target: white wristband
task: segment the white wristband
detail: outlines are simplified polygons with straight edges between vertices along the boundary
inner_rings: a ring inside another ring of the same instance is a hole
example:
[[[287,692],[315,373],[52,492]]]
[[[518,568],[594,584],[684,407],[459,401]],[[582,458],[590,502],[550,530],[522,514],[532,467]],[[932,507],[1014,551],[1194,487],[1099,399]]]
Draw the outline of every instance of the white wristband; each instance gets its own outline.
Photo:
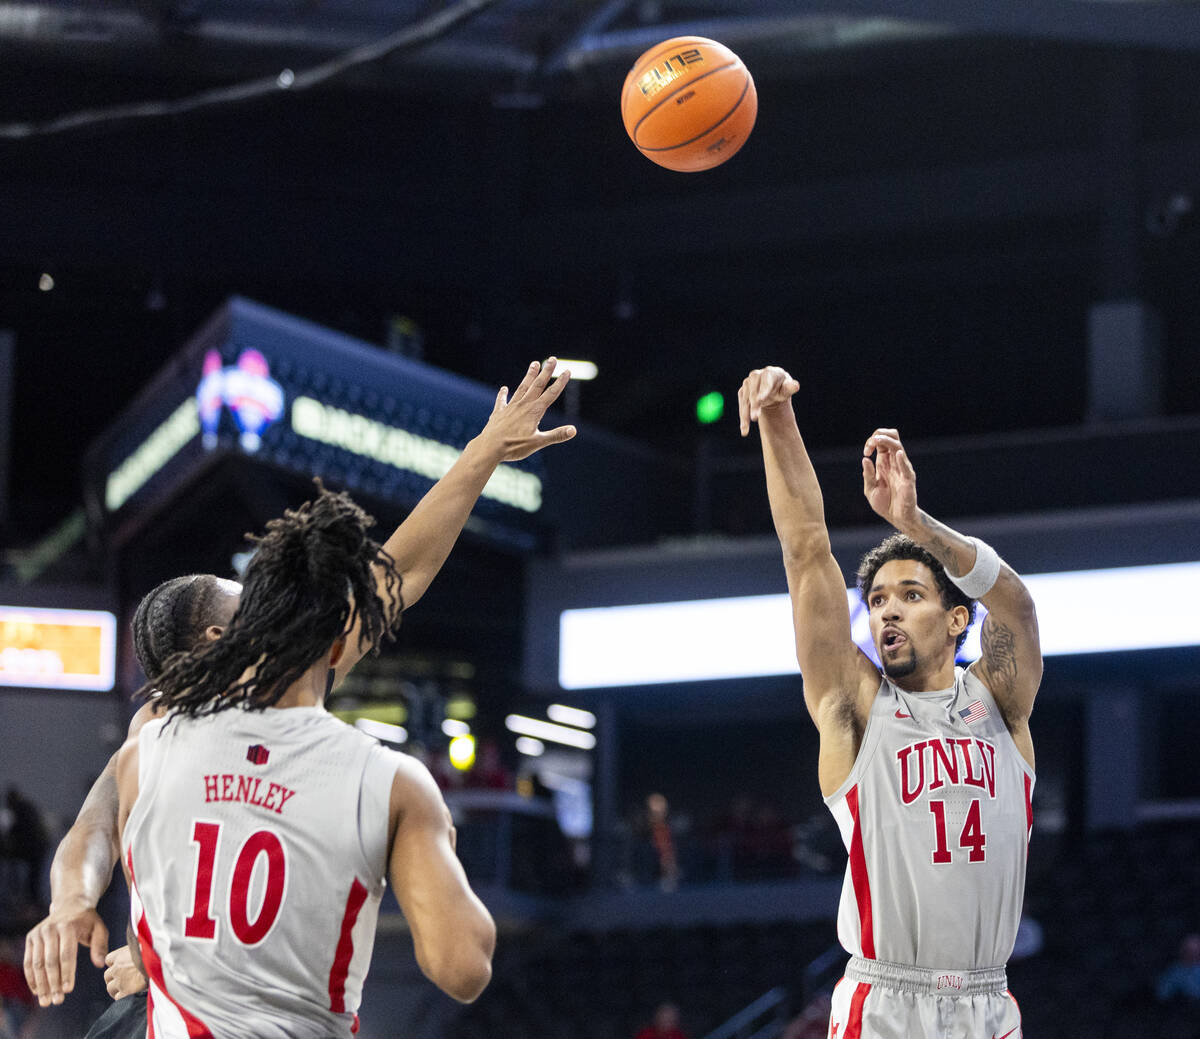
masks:
[[[1000,558],[993,548],[978,538],[968,538],[975,545],[976,557],[972,570],[961,576],[954,576],[947,571],[947,578],[971,599],[979,599],[990,591],[998,578],[1001,564]]]

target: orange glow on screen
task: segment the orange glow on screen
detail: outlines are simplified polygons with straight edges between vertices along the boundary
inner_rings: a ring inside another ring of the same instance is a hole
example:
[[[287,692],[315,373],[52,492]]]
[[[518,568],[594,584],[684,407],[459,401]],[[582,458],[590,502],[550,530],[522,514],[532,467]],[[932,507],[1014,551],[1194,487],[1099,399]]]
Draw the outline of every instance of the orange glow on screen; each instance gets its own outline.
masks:
[[[107,611],[58,610],[0,605],[0,685],[21,687],[107,690],[113,687],[115,658],[115,617]]]

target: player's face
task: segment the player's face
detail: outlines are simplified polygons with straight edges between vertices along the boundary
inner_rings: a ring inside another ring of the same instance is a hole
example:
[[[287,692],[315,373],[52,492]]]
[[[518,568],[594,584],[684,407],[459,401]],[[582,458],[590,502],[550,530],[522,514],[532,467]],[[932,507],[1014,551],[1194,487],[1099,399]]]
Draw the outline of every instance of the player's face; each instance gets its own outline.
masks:
[[[885,674],[894,679],[908,676],[927,666],[937,668],[947,652],[953,653],[957,622],[952,612],[943,606],[934,576],[926,564],[911,560],[892,560],[878,569],[867,597],[872,637]]]

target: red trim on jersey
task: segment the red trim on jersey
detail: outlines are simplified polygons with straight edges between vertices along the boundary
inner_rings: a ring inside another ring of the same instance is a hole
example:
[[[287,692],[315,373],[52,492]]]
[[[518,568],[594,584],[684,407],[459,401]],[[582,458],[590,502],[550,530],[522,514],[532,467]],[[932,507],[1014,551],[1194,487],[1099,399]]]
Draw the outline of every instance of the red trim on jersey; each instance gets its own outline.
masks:
[[[862,1033],[862,1022],[864,1003],[872,987],[870,983],[858,982],[852,997],[845,1031],[842,1039],[861,1039]]]
[[[1010,990],[1006,989],[1005,994],[1008,998],[1012,1000],[1018,1011],[1018,1014],[1020,1014],[1020,1010],[1019,1003],[1013,995]]]
[[[155,1014],[152,988],[148,985],[147,990],[147,1028],[146,1039],[157,1039],[154,1024]],[[140,951],[140,942],[139,944],[139,953]]]
[[[151,935],[143,905],[143,910],[136,924],[137,936],[143,963],[149,978],[175,1007],[178,1011],[185,1025],[190,1039],[214,1039],[206,1025],[182,1006],[167,991],[161,961],[153,946]],[[131,884],[136,888],[132,851],[130,846],[127,857]],[[148,1031],[148,1039],[154,1039],[152,1003],[148,997],[148,1019],[150,1023]]]
[[[345,1013],[345,985],[354,951],[352,931],[368,893],[366,887],[355,877],[349,893],[343,918],[339,940],[329,978],[330,1011],[336,1013]]]
[[[856,784],[846,793],[846,800],[853,822],[853,828],[849,856],[851,877],[860,919],[860,939],[863,958],[876,959],[873,934],[872,905],[870,887],[859,819],[858,788]]]
[[[1032,782],[1031,778],[1026,774],[1024,778],[1025,803],[1027,822],[1027,839],[1031,836],[1033,819],[1032,812],[1032,804],[1031,800]]]

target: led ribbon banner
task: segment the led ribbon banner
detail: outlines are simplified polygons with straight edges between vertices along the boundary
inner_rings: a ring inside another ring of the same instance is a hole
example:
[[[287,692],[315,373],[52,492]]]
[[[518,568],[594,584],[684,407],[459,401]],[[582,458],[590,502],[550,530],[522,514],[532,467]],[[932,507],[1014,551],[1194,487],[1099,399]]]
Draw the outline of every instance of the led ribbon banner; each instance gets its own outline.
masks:
[[[791,609],[787,594],[777,594],[564,610],[560,616],[559,683],[565,690],[777,675],[797,673]],[[1043,655],[1050,656],[1200,645],[1200,610],[1194,590],[1200,585],[1200,562],[1032,574],[1022,577],[1036,603]],[[867,611],[856,589],[848,589],[853,640],[877,662],[869,631]],[[979,629],[986,612],[981,605],[959,659],[972,660],[980,655]]]

